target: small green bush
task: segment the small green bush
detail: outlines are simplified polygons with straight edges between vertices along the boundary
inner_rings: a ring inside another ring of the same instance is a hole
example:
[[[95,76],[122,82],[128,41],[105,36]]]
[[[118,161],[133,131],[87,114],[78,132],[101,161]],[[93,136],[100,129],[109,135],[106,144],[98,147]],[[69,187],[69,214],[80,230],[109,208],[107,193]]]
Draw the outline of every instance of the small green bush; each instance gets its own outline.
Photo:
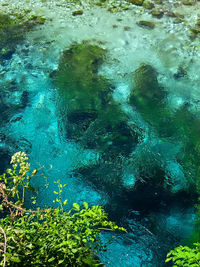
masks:
[[[59,179],[56,183],[58,184],[58,191],[53,192],[58,196],[54,202],[60,203],[60,208],[49,208],[45,210],[38,209],[36,210],[25,210],[24,205],[27,189],[34,190],[30,185],[31,179],[36,175],[37,170],[31,171],[26,154],[22,152],[18,152],[11,159],[12,168],[7,170],[4,174],[0,176],[0,187],[1,213],[6,214],[3,210],[7,209],[7,215],[0,219],[0,266],[80,266],[103,266],[95,254],[105,248],[100,239],[101,230],[114,230],[127,231],[123,228],[119,227],[114,223],[109,221],[107,215],[102,207],[98,206],[89,207],[85,201],[81,207],[76,203],[73,204],[73,208],[67,212],[63,208],[67,201],[62,202],[61,194],[65,185],[60,184]]]
[[[200,243],[194,243],[194,248],[191,248],[187,246],[180,246],[171,251],[167,254],[167,257],[166,262],[172,261],[173,263],[173,267],[183,266],[186,267],[199,267],[200,265]]]

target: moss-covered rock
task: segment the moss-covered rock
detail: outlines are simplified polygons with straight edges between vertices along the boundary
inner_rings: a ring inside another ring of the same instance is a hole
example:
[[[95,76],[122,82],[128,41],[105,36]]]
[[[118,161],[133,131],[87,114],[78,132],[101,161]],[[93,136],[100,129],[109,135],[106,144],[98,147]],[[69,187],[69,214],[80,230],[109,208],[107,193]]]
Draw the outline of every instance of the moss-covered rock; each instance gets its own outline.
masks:
[[[63,103],[67,104],[68,115],[71,119],[70,118],[71,123],[75,122],[82,117],[82,120],[86,120],[80,114],[85,114],[89,118],[93,118],[97,116],[97,112],[103,109],[104,105],[106,105],[111,99],[110,95],[111,89],[110,91],[111,86],[106,78],[98,74],[98,67],[102,64],[106,51],[98,46],[96,45],[88,44],[86,41],[81,44],[73,44],[68,50],[64,51],[60,61],[59,66],[54,77],[55,85],[57,86],[62,99]],[[74,111],[78,115],[79,119],[78,119],[76,115],[72,115]]]
[[[72,14],[73,16],[82,15],[83,14],[83,10],[75,10],[77,11],[73,11]]]
[[[130,26],[124,26],[124,31],[128,31],[132,29],[131,28]]]
[[[187,77],[187,72],[185,68],[181,66],[179,66],[177,70],[177,72],[172,76],[176,79],[179,79],[185,77]]]
[[[82,139],[82,143],[86,145],[87,147],[91,148],[95,148],[99,151],[103,153],[105,157],[108,157],[121,154],[121,155],[128,156],[134,149],[138,142],[138,133],[136,128],[132,129],[127,125],[128,118],[121,109],[119,105],[112,102],[107,105],[104,110],[102,110],[98,117],[93,124],[92,123],[85,133]]]
[[[135,104],[138,108],[143,110],[143,112],[146,108],[149,109],[153,109],[160,105],[165,97],[165,93],[163,89],[159,84],[157,78],[157,73],[155,69],[150,65],[146,64],[143,64],[135,71],[134,76],[134,81],[135,85],[134,89],[131,94],[130,98],[130,102]]]
[[[152,10],[151,14],[153,15],[151,16],[158,18],[159,19],[163,17],[164,13],[162,10],[155,9],[153,10]]]
[[[177,137],[181,138],[182,144],[182,153],[180,153],[179,157],[179,161],[184,168],[186,172],[187,177],[190,182],[193,182],[195,187],[195,180],[197,183],[200,176],[199,164],[200,160],[200,118],[193,114],[189,110],[189,105],[185,105],[176,111],[173,117],[173,124],[176,129]]]
[[[166,94],[163,88],[158,83],[156,70],[151,65],[143,64],[134,72],[134,87],[130,96],[130,104],[134,106],[139,111],[143,118],[157,133],[160,138],[171,138],[177,142],[181,142],[180,152],[177,156],[177,159],[187,179],[188,183],[184,190],[189,188],[194,191],[198,177],[200,177],[199,167],[200,157],[200,119],[189,110],[190,106],[187,104],[180,108],[174,114],[167,106],[165,100]],[[179,68],[180,73],[176,74],[175,78],[179,78],[187,75],[185,71]],[[174,188],[179,188],[178,185]]]
[[[148,0],[145,0],[143,3],[143,7],[146,9],[150,9],[154,8],[154,3]]]
[[[194,2],[192,1],[184,1],[182,2],[184,6],[185,5],[190,6],[194,4]]]
[[[142,5],[144,1],[145,0],[128,0],[129,2],[135,5],[142,6]]]
[[[142,20],[138,22],[137,21],[137,25],[141,27],[143,27],[149,29],[154,29],[155,25],[153,22],[149,21],[146,21]]]
[[[63,112],[63,116],[67,137],[81,142],[87,148],[97,149],[103,153],[105,152],[121,154],[130,152],[137,142],[137,135],[128,127],[127,122],[128,119],[117,104],[115,104],[112,98],[112,87],[108,80],[97,72],[104,59],[106,51],[100,47],[84,41],[82,44],[74,44],[67,50],[62,55],[58,69],[53,76],[56,87],[58,88],[61,101],[61,109]]]
[[[194,27],[196,28],[190,28],[190,32],[197,35],[198,34],[200,34],[200,28],[198,27]]]
[[[177,17],[175,13],[171,11],[167,11],[165,14],[166,16],[174,18]]]
[[[0,46],[0,62],[5,59],[10,59],[12,55],[15,51],[17,44],[19,44],[24,38],[27,32],[33,29],[33,27],[39,24],[43,24],[45,22],[45,18],[44,17],[36,16],[33,15],[29,16],[26,14],[21,14],[13,13],[14,18],[11,18],[9,15],[5,14],[0,14],[0,41],[1,39]]]
[[[137,109],[142,115],[144,120],[157,130],[160,137],[171,137],[174,133],[174,128],[168,123],[171,119],[171,114],[165,103],[166,95],[164,88],[162,88],[158,82],[157,77],[157,73],[155,69],[151,65],[145,64],[141,64],[140,68],[137,68],[133,75],[134,85],[130,95],[129,103]]]

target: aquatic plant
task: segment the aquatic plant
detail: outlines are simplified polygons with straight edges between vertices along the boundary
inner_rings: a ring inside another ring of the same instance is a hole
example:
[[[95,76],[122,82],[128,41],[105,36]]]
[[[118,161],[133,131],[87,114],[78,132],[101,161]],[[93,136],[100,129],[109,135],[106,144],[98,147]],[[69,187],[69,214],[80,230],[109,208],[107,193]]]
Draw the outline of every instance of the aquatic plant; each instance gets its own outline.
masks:
[[[15,12],[11,13],[13,16],[13,18],[7,14],[0,13],[0,41],[1,39],[0,48],[0,62],[6,59],[10,59],[16,48],[17,44],[18,44],[25,39],[26,33],[33,29],[33,27],[39,24],[43,24],[44,23],[46,19],[44,17],[33,15],[27,15],[26,9],[25,11],[24,9],[24,14]]]
[[[72,209],[68,211],[64,209],[64,205],[66,205],[68,201],[62,201],[62,193],[66,185],[60,184],[59,180],[55,182],[58,186],[58,190],[53,192],[57,195],[55,202],[59,204],[60,208],[53,208],[30,210],[24,208],[25,201],[31,201],[26,198],[26,190],[34,190],[30,186],[30,181],[37,173],[37,169],[31,171],[27,155],[23,152],[19,152],[14,154],[11,160],[12,167],[0,176],[0,192],[1,206],[0,233],[0,265],[3,266],[103,266],[95,255],[98,252],[105,249],[105,245],[101,243],[100,236],[102,230],[114,230],[125,231],[123,227],[118,227],[115,223],[108,221],[108,217],[103,208],[99,206],[95,206],[89,207],[85,201],[82,208],[75,202]],[[32,203],[35,204],[35,199]]]
[[[198,117],[190,111],[190,105],[187,103],[174,112],[167,106],[167,95],[165,90],[159,83],[157,77],[157,71],[152,66],[143,63],[136,70],[133,75],[134,85],[134,90],[131,91],[129,103],[135,108],[136,108],[143,118],[153,129],[157,131],[159,138],[171,138],[180,143],[182,153],[177,154],[177,160],[183,168],[185,177],[187,178],[188,184],[188,191],[196,192],[196,188],[198,185],[199,170],[200,152],[199,148],[200,140],[199,136],[200,126],[200,121]]]
[[[55,85],[58,89],[61,101],[60,107],[67,137],[80,142],[83,146],[88,148],[97,149],[101,152],[105,152],[109,151],[113,154],[126,154],[130,153],[137,143],[138,134],[127,125],[128,117],[122,111],[119,104],[115,103],[112,97],[112,92],[113,88],[109,81],[104,76],[99,74],[99,68],[102,64],[106,56],[106,52],[104,49],[97,45],[85,41],[80,44],[72,44],[68,50],[64,51],[61,57],[58,69],[52,75]]]
[[[133,74],[134,85],[134,90],[131,91],[130,100],[130,104],[136,106],[136,107],[140,113],[141,112],[145,118],[145,119],[150,118],[151,122],[154,119],[156,114],[161,117],[163,115],[159,113],[164,109],[163,103],[165,99],[166,95],[164,88],[162,88],[158,82],[157,76],[157,72],[151,65],[143,63],[137,68]]]

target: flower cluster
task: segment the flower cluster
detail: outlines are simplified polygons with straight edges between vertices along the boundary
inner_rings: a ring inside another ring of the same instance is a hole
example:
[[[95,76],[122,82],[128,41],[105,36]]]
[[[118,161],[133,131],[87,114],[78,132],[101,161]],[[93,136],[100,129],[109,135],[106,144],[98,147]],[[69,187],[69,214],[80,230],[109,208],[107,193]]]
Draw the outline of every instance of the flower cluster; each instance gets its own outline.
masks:
[[[16,169],[19,164],[20,171],[19,169],[19,173],[23,175],[28,171],[29,171],[30,167],[30,164],[27,162],[25,162],[29,159],[28,158],[25,152],[21,152],[21,151],[16,153],[12,156],[10,164],[12,164],[13,168]]]

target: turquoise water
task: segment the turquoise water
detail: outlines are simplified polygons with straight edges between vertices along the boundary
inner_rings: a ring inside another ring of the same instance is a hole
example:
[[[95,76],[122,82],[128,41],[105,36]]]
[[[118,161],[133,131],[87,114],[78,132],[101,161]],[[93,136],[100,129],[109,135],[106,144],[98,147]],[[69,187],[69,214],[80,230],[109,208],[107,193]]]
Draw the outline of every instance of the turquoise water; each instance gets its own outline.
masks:
[[[191,175],[191,180],[195,178],[198,155],[196,148],[198,144],[198,104],[192,102],[188,109],[188,94],[180,96],[175,93],[171,93],[172,88],[179,88],[181,81],[169,77],[169,82],[170,88],[164,90],[168,96],[158,107],[154,104],[150,106],[148,96],[145,103],[136,102],[132,105],[127,98],[131,89],[130,74],[117,80],[108,70],[110,65],[103,65],[101,70],[111,82],[113,87],[113,97],[116,101],[121,102],[120,112],[127,115],[127,124],[124,132],[122,127],[113,129],[117,135],[119,130],[126,134],[130,126],[137,134],[137,144],[130,148],[116,141],[108,143],[108,150],[101,154],[101,147],[96,148],[90,145],[84,145],[77,139],[69,138],[65,123],[67,112],[62,110],[62,100],[52,78],[52,74],[58,67],[62,50],[58,43],[49,43],[40,37],[39,41],[30,37],[17,47],[15,52],[10,59],[4,60],[1,66],[1,142],[0,150],[2,161],[0,166],[2,171],[8,164],[10,155],[18,151],[24,151],[29,154],[31,164],[33,168],[41,168],[41,174],[47,178],[36,177],[32,184],[39,190],[37,200],[40,206],[53,205],[54,193],[56,186],[53,182],[58,179],[67,186],[63,194],[63,199],[68,199],[69,209],[74,201],[80,204],[85,201],[92,205],[103,205],[108,212],[111,219],[128,229],[128,234],[108,233],[102,233],[102,240],[108,242],[114,234],[115,237],[108,246],[107,251],[102,252],[99,256],[106,266],[145,266],[164,266],[164,261],[167,251],[189,238],[193,230],[193,222],[195,215],[193,205],[195,201],[194,184],[188,185],[188,176]],[[138,68],[139,64],[144,62],[144,58],[138,58],[134,69]],[[185,104],[180,112],[174,106],[181,106],[180,102]],[[186,152],[192,157],[187,159]],[[197,113],[192,112],[196,107]],[[133,85],[137,88],[137,82]],[[195,144],[191,140],[193,136]],[[168,115],[167,107],[170,111]]]

